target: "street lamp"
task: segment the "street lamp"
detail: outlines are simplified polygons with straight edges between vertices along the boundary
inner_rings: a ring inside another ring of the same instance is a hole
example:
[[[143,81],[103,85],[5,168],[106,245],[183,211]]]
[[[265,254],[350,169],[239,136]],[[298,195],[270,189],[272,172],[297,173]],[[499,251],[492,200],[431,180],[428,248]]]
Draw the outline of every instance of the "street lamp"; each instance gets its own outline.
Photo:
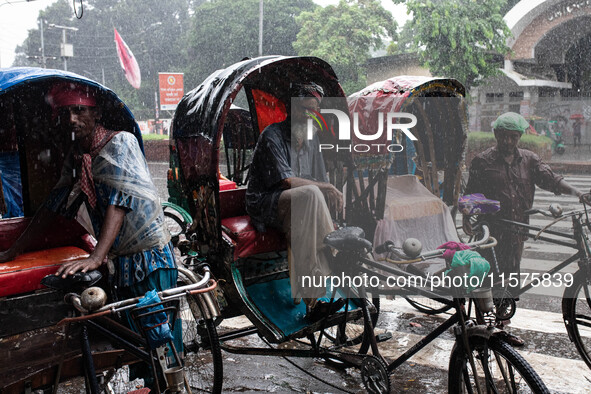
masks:
[[[66,36],[66,30],[74,31],[78,31],[78,28],[58,25],[54,24],[47,25],[51,28],[55,28],[62,29],[62,42],[60,46],[60,50],[61,56],[64,61],[64,70],[67,71],[67,57],[73,57],[73,45],[67,43]]]

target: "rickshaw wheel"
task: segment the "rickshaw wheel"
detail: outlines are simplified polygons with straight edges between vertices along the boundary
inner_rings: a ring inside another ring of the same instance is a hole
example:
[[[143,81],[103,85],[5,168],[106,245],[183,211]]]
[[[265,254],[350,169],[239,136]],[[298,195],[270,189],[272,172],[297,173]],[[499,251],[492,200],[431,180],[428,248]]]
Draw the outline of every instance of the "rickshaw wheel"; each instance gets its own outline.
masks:
[[[430,315],[434,315],[446,312],[453,307],[450,305],[444,304],[440,302],[435,299],[426,298],[424,297],[418,298],[404,297],[407,302],[416,309],[421,312]]]
[[[385,362],[375,356],[369,355],[363,359],[360,371],[363,384],[368,392],[381,394],[390,392],[390,379]]]
[[[495,309],[494,313],[497,319],[502,320],[506,320],[510,319],[515,315],[516,311],[516,304],[515,299],[508,291],[504,291],[501,295],[493,298]]]
[[[476,369],[476,375],[472,369],[468,354],[464,348],[461,341],[456,341],[451,353],[448,371],[448,393],[457,394],[471,392],[476,392],[476,380],[484,392],[508,393],[550,393],[543,382],[534,370],[512,346],[494,336],[488,338],[473,336],[469,336],[469,345],[474,361]]]
[[[203,319],[202,314],[196,300],[191,296],[182,297],[179,307],[179,315],[182,320],[185,372],[188,383],[192,390],[216,393],[221,393],[223,380],[223,370],[221,350],[217,332],[213,319]],[[192,284],[190,280],[180,273],[177,286]]]
[[[174,246],[176,247],[181,238],[184,234],[186,230],[187,225],[180,214],[171,208],[165,206],[164,211],[164,218],[165,224],[171,235],[171,240]]]
[[[363,318],[349,321],[330,327],[324,329],[324,336],[336,345],[353,346],[360,344],[363,340],[364,334],[364,329]],[[379,316],[380,308],[380,301],[379,296],[371,299],[371,303],[376,307],[376,312],[371,314],[372,325],[375,329]]]

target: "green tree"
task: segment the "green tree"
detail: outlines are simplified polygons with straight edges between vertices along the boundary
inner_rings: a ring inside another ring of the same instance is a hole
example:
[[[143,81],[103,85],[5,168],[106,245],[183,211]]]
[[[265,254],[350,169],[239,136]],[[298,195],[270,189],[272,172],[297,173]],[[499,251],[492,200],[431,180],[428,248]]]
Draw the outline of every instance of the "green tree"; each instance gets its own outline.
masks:
[[[304,56],[316,56],[325,60],[333,66],[346,92],[351,93],[364,87],[366,83],[364,64],[370,57],[370,50],[376,50],[384,48],[384,42],[395,38],[397,25],[391,13],[384,9],[378,0],[340,0],[339,5],[318,8],[313,12],[304,12],[296,19],[301,28],[297,36],[297,40],[293,45],[298,54]]]
[[[410,21],[405,23],[399,33],[398,32],[397,40],[392,42],[388,45],[387,50],[388,55],[391,55],[403,53],[418,53],[419,49],[414,40],[415,34],[414,24]]]
[[[433,74],[456,78],[468,87],[478,85],[481,80],[497,74],[499,65],[492,61],[495,54],[506,54],[509,50],[505,43],[511,33],[503,19],[501,9],[505,6],[506,0],[426,0],[392,0],[396,3],[405,3],[409,13],[413,12],[412,28],[415,33],[415,44],[422,48],[421,55],[425,64]]]
[[[193,25],[188,43],[189,63],[189,79],[196,85],[216,70],[230,65],[241,60],[245,57],[258,57],[259,37],[259,0],[211,0],[203,4],[195,10]],[[264,0],[263,35],[263,55],[296,55],[292,45],[299,29],[294,19],[303,11],[312,10],[316,7],[312,0]]]
[[[89,0],[85,5],[84,18],[76,19],[69,0],[59,0],[39,13],[39,20],[45,21],[44,28],[45,53],[49,58],[46,63],[48,68],[63,69],[63,60],[59,58],[63,30],[49,27],[52,24],[77,28],[77,31],[67,31],[67,39],[74,47],[74,57],[68,59],[68,70],[103,83],[117,93],[139,119],[153,118],[155,114],[155,94],[157,87],[158,72],[183,72],[186,65],[186,36],[189,31],[193,4],[190,0],[169,0],[165,2],[158,0]],[[114,41],[114,27],[119,32],[136,57],[142,74],[142,83],[139,90],[133,89],[126,80],[119,62]],[[16,65],[40,66],[40,29],[32,29],[23,44],[17,48]]]

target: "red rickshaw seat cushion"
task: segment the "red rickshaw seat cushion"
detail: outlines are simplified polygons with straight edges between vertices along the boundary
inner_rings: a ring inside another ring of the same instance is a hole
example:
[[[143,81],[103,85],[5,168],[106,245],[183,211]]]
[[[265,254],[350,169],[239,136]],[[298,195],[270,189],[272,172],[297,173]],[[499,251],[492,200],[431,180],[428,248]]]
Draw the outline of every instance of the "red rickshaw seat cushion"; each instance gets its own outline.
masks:
[[[234,244],[234,259],[243,258],[257,254],[285,250],[287,246],[285,235],[278,230],[270,228],[269,227],[265,233],[257,232],[252,224],[249,215],[240,216],[222,219],[221,223],[226,233]]]
[[[267,228],[267,231],[263,233],[257,232],[251,222],[250,217],[246,214],[245,205],[245,196],[246,188],[241,189],[225,190],[219,192],[220,204],[221,222],[224,232],[230,239],[234,246],[234,259],[243,258],[258,254],[286,250],[287,244],[285,235],[278,230],[271,228]]]
[[[60,265],[67,262],[87,257],[89,253],[82,249],[74,246],[66,246],[49,249],[25,253],[10,261],[0,264],[0,297],[22,294],[40,289],[44,287],[40,282],[43,277],[55,273]]]
[[[61,216],[56,216],[51,224],[47,226],[48,229],[43,234],[39,234],[31,243],[27,251],[50,249],[65,246],[77,246],[89,252],[93,250],[94,244],[92,238],[82,226],[75,219],[67,219]],[[18,218],[0,219],[0,250],[7,250],[14,244],[30,223],[31,218],[27,217],[16,217]],[[59,231],[54,230],[59,228]]]

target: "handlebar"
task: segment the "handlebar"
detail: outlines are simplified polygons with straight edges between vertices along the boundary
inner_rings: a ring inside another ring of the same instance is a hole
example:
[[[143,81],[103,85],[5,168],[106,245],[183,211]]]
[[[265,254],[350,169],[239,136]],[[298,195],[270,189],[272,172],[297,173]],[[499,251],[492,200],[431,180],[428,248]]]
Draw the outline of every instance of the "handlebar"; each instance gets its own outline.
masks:
[[[557,203],[551,203],[548,210],[535,209],[529,209],[523,212],[527,215],[530,215],[538,213],[543,215],[547,217],[551,217],[556,219],[559,218],[566,217],[579,211],[573,211],[564,213],[562,207]]]
[[[209,267],[204,266],[202,279],[193,284],[168,289],[158,292],[158,296],[163,302],[172,300],[190,294],[195,294],[207,292],[213,290],[217,286],[217,282],[211,278],[211,273]],[[81,320],[97,317],[102,315],[115,313],[134,308],[142,297],[137,297],[123,300],[105,305],[89,314],[81,305],[80,296],[75,293],[68,293],[65,297],[66,302],[70,303],[80,312],[87,315],[72,319],[77,320]]]
[[[397,254],[398,251],[394,248],[396,248],[393,242],[389,240],[386,241],[386,242],[380,245],[379,245],[375,248],[375,252],[378,254],[382,254],[387,252],[391,252]]]
[[[554,203],[550,204],[548,210],[536,209],[529,209],[523,212],[527,215],[537,214],[541,214],[548,217],[552,217],[556,219],[586,213],[587,211],[587,206],[591,200],[591,192],[580,195],[580,201],[583,205],[583,209],[568,211],[570,212],[563,212],[562,208],[559,203]]]
[[[439,257],[443,255],[446,249],[438,249],[421,254],[414,258],[407,255],[396,247],[392,241],[386,241],[384,244],[380,245],[375,248],[376,253],[380,253],[389,252],[402,260],[398,261],[387,258],[383,259],[391,263],[400,264],[406,264],[413,263]],[[483,234],[482,238],[467,244],[471,249],[487,249],[497,245],[496,239],[490,236],[490,231],[487,225],[482,225],[482,230]]]

